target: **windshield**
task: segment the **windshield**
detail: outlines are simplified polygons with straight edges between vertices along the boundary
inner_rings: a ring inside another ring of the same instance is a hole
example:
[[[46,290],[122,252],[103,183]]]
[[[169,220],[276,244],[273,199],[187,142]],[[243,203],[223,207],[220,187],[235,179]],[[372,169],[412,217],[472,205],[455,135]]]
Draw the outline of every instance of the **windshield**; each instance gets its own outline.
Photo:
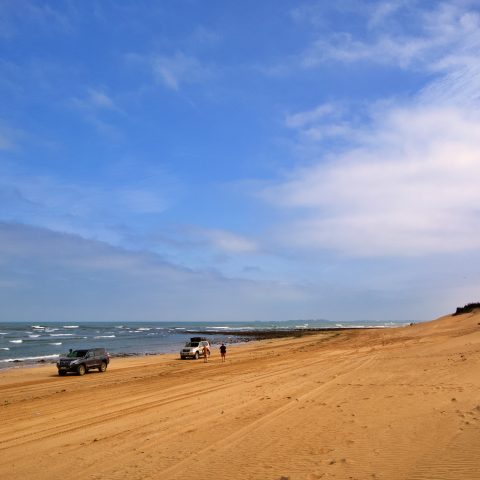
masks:
[[[67,355],[67,357],[72,358],[80,358],[85,356],[87,352],[87,350],[76,350],[69,352]]]
[[[198,345],[198,342],[187,342],[186,345],[186,347],[198,347],[199,343]]]

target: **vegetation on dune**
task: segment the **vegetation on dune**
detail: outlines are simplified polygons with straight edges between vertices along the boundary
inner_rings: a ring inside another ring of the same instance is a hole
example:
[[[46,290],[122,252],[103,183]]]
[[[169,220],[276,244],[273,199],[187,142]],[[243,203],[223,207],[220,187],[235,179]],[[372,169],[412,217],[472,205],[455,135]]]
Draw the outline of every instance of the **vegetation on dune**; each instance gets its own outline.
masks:
[[[462,307],[457,307],[456,312],[452,315],[458,315],[466,313],[470,313],[476,309],[480,309],[480,302],[476,302],[472,303],[469,303]]]

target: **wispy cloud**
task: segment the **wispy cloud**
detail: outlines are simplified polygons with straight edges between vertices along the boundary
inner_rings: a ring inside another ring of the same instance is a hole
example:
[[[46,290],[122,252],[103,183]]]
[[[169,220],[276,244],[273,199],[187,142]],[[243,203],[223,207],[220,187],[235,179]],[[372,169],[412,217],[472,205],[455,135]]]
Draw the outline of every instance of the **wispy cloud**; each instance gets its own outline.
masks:
[[[208,78],[211,75],[209,69],[194,57],[185,55],[181,52],[178,52],[171,56],[163,55],[157,55],[152,58],[151,63],[152,68],[157,80],[169,88],[175,90],[179,90],[181,84],[186,83],[194,82]]]
[[[70,16],[48,4],[44,3],[40,3],[28,0],[16,0],[13,2],[2,2],[0,6],[0,36],[9,38],[18,35],[24,25],[39,27],[45,30],[52,30],[68,32],[72,31],[72,25],[70,20]]]
[[[88,99],[91,106],[95,107],[108,109],[113,110],[118,110],[118,108],[115,104],[111,97],[106,94],[103,90],[94,89],[90,88],[88,91],[89,98]]]
[[[326,103],[318,106],[311,110],[302,112],[298,112],[293,114],[287,115],[286,120],[286,125],[291,128],[295,128],[304,127],[305,125],[309,125],[325,118],[328,118],[332,116],[336,116],[337,111],[338,111],[336,107],[330,103]]]
[[[11,221],[15,219],[24,223],[80,235],[86,238],[93,238],[119,245],[125,239],[121,227],[128,230],[129,226],[136,223],[136,218],[140,216],[160,214],[169,208],[178,188],[176,180],[163,171],[150,172],[147,178],[143,178],[139,169],[128,179],[116,179],[108,187],[92,184],[86,185],[65,180],[49,175],[32,175],[19,168],[0,164],[0,219]]]
[[[86,112],[109,110],[115,112],[121,112],[120,107],[115,102],[111,96],[106,93],[105,89],[101,88],[87,88],[84,97],[71,97],[70,104],[74,107]]]
[[[296,211],[296,220],[288,222],[284,229],[278,229],[278,240],[281,244],[306,248],[334,250],[359,256],[400,255],[422,255],[480,249],[480,241],[475,233],[480,227],[480,192],[474,183],[480,174],[480,117],[477,112],[480,105],[480,61],[475,52],[480,35],[478,27],[479,18],[476,14],[442,4],[437,11],[429,12],[427,27],[422,36],[401,42],[407,38],[399,32],[396,37],[358,43],[349,36],[338,37],[338,45],[323,44],[313,56],[311,64],[329,59],[336,62],[371,61],[391,62],[401,67],[422,68],[426,71],[435,72],[436,76],[408,101],[391,99],[384,104],[380,102],[371,106],[369,123],[355,126],[354,141],[341,152],[309,158],[312,166],[294,171],[289,177],[262,191],[262,195],[279,208]],[[332,127],[341,135],[350,131],[348,123],[344,132],[338,129],[338,119],[329,119],[330,107],[322,105],[309,111],[296,113],[287,118],[287,125],[303,133],[298,142],[321,142]]]
[[[348,117],[348,110],[339,104],[325,103],[306,111],[293,113],[286,116],[285,123],[287,127],[296,131],[306,140],[316,142],[326,138],[341,137],[348,137],[351,142],[359,135],[355,128],[352,118]]]
[[[151,54],[141,54],[131,53],[126,56],[127,61],[132,64],[141,65],[151,71],[155,80],[169,89],[179,91],[183,85],[201,82],[205,81],[212,77],[212,69],[194,56],[185,54],[181,51],[177,51],[172,54],[157,53]]]
[[[256,251],[258,247],[255,242],[243,236],[223,230],[214,230],[202,229],[197,231],[200,238],[203,238],[209,242],[214,248],[227,253],[251,253]]]
[[[153,238],[153,242],[171,246],[182,251],[199,249],[204,252],[207,251],[211,254],[250,254],[259,252],[259,245],[255,240],[247,236],[223,229],[215,229],[207,228],[196,225],[178,225],[174,228],[171,228],[157,233]]]
[[[292,11],[291,18],[303,28],[307,25],[313,38],[309,45],[296,55],[292,55],[280,65],[265,67],[264,72],[286,75],[295,72],[297,68],[311,69],[338,62],[349,64],[364,62],[385,66],[393,66],[405,69],[427,69],[433,72],[449,70],[447,63],[461,62],[476,53],[480,46],[480,16],[477,10],[467,8],[471,5],[475,7],[475,2],[439,2],[432,8],[428,8],[420,2],[401,0],[377,3],[355,2],[341,2],[329,5],[319,4],[309,4],[298,7]],[[337,25],[332,29],[328,21],[332,11],[339,15],[343,15],[362,27],[353,31],[339,29]]]
[[[381,123],[370,133],[366,132],[362,147],[332,158],[328,162],[297,172],[287,181],[264,191],[268,199],[279,206],[298,209],[300,219],[281,233],[283,239],[298,246],[338,250],[357,255],[414,255],[479,248],[480,242],[474,232],[480,227],[480,215],[476,206],[480,201],[480,192],[476,187],[476,179],[480,173],[480,136],[480,117],[465,115],[462,111],[428,108],[396,109],[385,113]]]
[[[90,124],[102,135],[113,140],[117,140],[121,138],[120,130],[114,124],[111,115],[124,115],[122,110],[109,94],[108,96],[104,88],[87,88],[84,97],[72,97],[67,103],[82,114],[84,120]]]

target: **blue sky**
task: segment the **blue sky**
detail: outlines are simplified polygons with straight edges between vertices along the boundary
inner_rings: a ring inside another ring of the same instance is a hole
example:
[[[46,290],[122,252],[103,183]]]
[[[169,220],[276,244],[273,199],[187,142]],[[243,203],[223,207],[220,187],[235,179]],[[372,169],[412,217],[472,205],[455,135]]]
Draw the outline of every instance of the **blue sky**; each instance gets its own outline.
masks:
[[[427,320],[454,310],[455,306],[477,300],[480,284],[480,187],[480,2],[476,1],[262,1],[60,1],[0,0],[0,321],[179,320],[273,320],[327,318],[333,320]]]

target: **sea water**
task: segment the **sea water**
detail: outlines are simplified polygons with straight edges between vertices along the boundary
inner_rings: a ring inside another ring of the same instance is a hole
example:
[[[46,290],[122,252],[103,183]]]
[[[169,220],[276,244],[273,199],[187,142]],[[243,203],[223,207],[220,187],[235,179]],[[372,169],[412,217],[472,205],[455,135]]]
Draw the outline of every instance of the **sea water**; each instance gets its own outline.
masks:
[[[239,337],[230,335],[231,331],[273,330],[315,328],[370,327],[390,327],[409,322],[346,322],[341,324],[324,320],[311,320],[307,322],[297,321],[261,322],[174,322],[170,323],[164,322],[149,323],[133,322],[118,324],[107,322],[84,322],[76,324],[58,323],[51,322],[41,323],[0,322],[0,369],[22,365],[30,365],[42,362],[52,362],[70,349],[105,347],[112,356],[157,354],[178,352],[185,342],[198,331],[207,332],[206,336],[213,344],[238,342]]]

